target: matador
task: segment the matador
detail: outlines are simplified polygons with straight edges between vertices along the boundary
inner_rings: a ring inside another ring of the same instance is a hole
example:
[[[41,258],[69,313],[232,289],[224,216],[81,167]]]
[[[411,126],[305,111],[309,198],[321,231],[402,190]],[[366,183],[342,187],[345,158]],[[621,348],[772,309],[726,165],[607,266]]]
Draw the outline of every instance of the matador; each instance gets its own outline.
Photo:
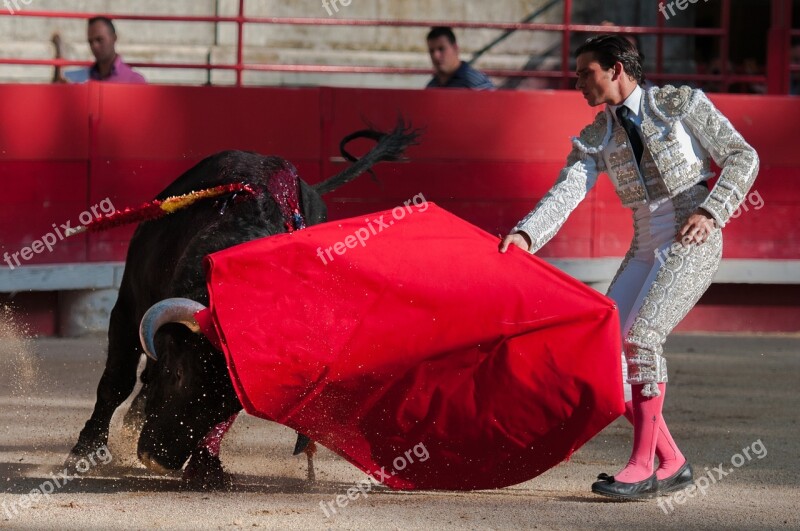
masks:
[[[692,468],[675,443],[661,415],[668,373],[662,347],[669,333],[685,317],[711,283],[722,257],[722,228],[731,219],[755,180],[760,162],[756,153],[702,91],[685,86],[642,89],[644,82],[639,51],[621,36],[603,35],[589,39],[577,49],[577,86],[591,106],[606,105],[593,122],[581,131],[554,186],[499,245],[502,253],[512,244],[534,253],[550,240],[596,182],[601,171],[608,174],[623,205],[632,210],[634,233],[631,245],[606,294],[618,304],[624,350],[624,381],[628,384],[625,416],[634,424],[634,449],[626,468],[613,476],[603,473],[591,487],[594,493],[624,499],[646,498],[683,488],[692,482]],[[722,170],[712,189],[706,182],[714,175],[709,164],[712,159]]]

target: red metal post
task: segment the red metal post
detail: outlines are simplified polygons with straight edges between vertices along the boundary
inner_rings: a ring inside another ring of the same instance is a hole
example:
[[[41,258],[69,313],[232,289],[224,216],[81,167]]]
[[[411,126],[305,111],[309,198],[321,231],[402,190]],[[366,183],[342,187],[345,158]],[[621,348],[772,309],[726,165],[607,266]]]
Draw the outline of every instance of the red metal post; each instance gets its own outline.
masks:
[[[560,85],[562,89],[569,89],[570,71],[570,38],[571,34],[570,29],[572,5],[572,0],[564,0],[563,5],[564,3],[563,21],[564,27],[562,35],[562,62],[561,67],[562,73],[562,77]]]
[[[721,18],[721,25],[722,33],[720,43],[720,58],[721,60],[720,71],[722,79],[722,92],[728,92],[730,81],[728,67],[730,51],[730,29],[731,7],[730,0],[723,0]]]
[[[789,71],[789,52],[790,40],[791,2],[787,0],[771,0],[771,20],[767,40],[767,94],[786,94],[789,89],[790,76]]]
[[[244,0],[239,0],[239,3],[237,19],[237,49],[236,72],[236,86],[238,87],[242,86],[243,62],[243,39],[244,17]]]
[[[663,30],[665,23],[665,18],[660,11],[657,15],[657,25],[659,32],[657,35],[656,48],[656,74],[663,74],[663,46],[664,34],[660,30]],[[654,2],[659,2],[662,0],[654,0]]]

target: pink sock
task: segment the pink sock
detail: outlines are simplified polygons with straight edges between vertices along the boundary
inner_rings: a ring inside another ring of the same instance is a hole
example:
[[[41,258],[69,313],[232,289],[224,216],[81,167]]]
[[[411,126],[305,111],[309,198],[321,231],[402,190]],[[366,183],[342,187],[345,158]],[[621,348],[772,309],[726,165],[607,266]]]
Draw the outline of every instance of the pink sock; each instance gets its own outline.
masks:
[[[663,420],[661,415],[665,392],[665,384],[658,384],[661,394],[657,397],[644,397],[641,393],[643,385],[632,385],[633,394],[632,407],[634,426],[634,436],[633,449],[627,466],[614,476],[616,480],[625,483],[635,483],[646,479],[653,475],[655,453],[659,432],[659,428]]]
[[[658,480],[662,480],[676,473],[686,460],[674,441],[662,416],[662,421],[659,427],[655,453],[660,463],[656,472]],[[625,418],[633,425],[633,409],[632,400],[625,403]]]

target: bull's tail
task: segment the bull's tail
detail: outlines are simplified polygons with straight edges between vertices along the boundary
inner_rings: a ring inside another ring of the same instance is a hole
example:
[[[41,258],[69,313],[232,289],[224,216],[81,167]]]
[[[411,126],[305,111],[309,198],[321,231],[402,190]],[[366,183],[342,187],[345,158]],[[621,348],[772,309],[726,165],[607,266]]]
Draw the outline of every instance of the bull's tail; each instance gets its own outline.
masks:
[[[422,132],[418,129],[414,129],[406,125],[404,121],[400,119],[392,132],[386,133],[371,129],[357,131],[346,136],[340,143],[340,150],[344,158],[354,163],[338,174],[313,186],[316,191],[321,195],[328,193],[351,181],[381,161],[398,161],[407,147],[417,144],[417,139]],[[378,141],[376,145],[361,158],[357,159],[347,152],[345,148],[346,144],[357,138],[367,138]]]

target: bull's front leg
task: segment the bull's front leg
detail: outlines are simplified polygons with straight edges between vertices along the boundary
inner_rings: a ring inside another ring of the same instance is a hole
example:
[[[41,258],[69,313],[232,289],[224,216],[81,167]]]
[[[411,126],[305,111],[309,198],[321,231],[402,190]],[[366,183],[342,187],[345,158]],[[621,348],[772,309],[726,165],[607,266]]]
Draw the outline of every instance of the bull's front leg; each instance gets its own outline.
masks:
[[[182,475],[182,479],[189,488],[196,490],[207,490],[230,489],[232,485],[232,478],[223,468],[219,456],[222,439],[228,431],[239,414],[235,413],[227,420],[216,425],[211,430],[199,443],[191,455]]]
[[[239,414],[235,413],[227,420],[215,426],[198,444],[191,456],[183,472],[182,479],[188,488],[195,490],[207,490],[230,489],[233,484],[231,476],[223,469],[219,455],[222,440]],[[307,457],[307,482],[312,483],[316,481],[313,459],[317,449],[315,443],[308,437],[299,433],[293,454],[305,453]]]
[[[140,355],[137,323],[121,308],[125,305],[118,301],[111,313],[109,332],[108,354],[105,368],[97,389],[97,397],[93,413],[80,433],[78,441],[72,449],[66,461],[67,466],[73,465],[83,457],[91,454],[108,443],[109,426],[113,413],[131,393],[135,385],[137,368]]]

